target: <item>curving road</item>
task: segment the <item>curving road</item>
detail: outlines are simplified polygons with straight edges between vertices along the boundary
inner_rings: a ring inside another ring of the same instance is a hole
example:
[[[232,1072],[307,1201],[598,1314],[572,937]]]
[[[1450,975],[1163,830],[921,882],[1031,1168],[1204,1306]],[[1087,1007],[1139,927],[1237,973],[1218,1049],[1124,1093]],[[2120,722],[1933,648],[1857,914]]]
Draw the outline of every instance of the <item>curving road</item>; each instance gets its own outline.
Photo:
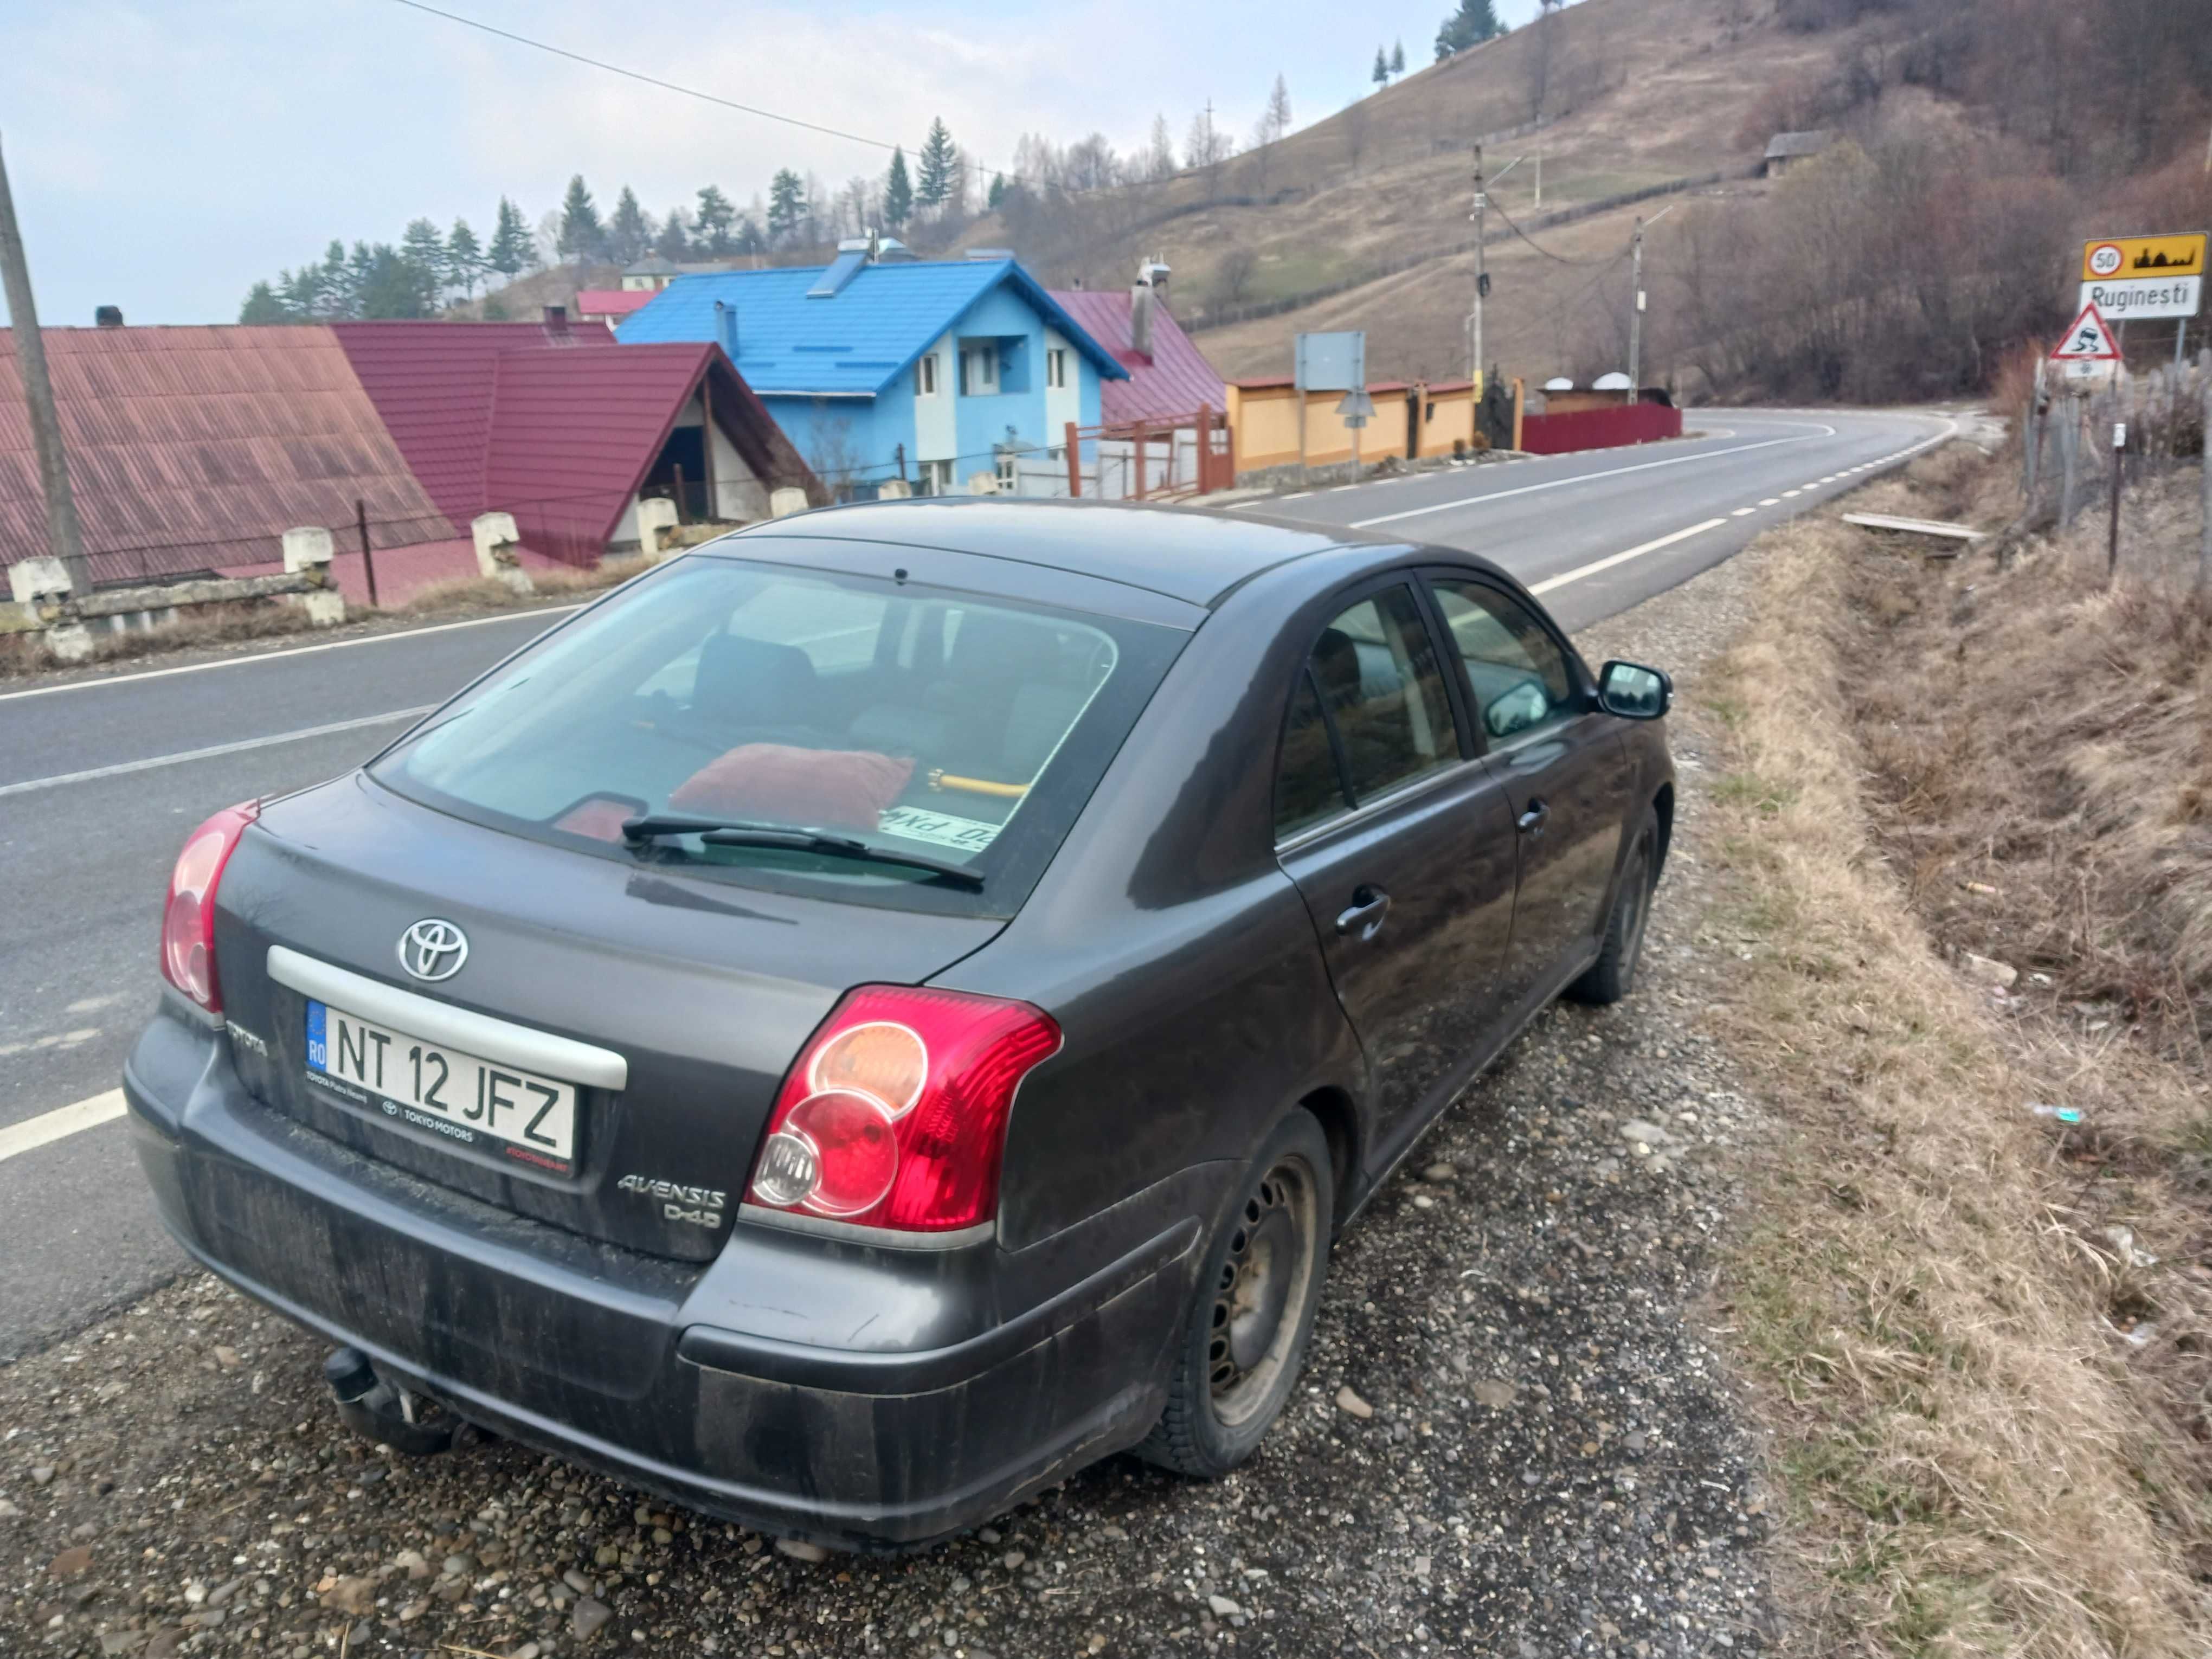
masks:
[[[0,693],[0,856],[11,876],[11,902],[0,908],[0,1361],[65,1336],[175,1273],[183,1262],[155,1223],[108,1093],[157,994],[154,955],[160,898],[180,837],[205,815],[231,802],[289,789],[345,769],[397,733],[408,720],[532,637],[560,613],[542,612]],[[1570,629],[1580,629],[1719,562],[1759,532],[1949,434],[1952,422],[1927,414],[1703,412],[1691,417],[1700,435],[1667,445],[1458,469],[1271,498],[1241,510],[1467,548],[1494,558],[1534,586]]]

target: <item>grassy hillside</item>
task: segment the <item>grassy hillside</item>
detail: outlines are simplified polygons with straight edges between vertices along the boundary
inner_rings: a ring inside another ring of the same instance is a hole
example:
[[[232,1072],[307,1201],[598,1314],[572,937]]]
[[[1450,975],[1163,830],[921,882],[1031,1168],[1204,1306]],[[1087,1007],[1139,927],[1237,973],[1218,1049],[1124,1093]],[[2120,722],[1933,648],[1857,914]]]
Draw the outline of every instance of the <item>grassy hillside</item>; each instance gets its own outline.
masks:
[[[1228,374],[1286,371],[1290,335],[1301,329],[1365,327],[1376,373],[1439,376],[1464,371],[1473,258],[1449,252],[1471,244],[1469,147],[1483,138],[1495,204],[1551,252],[1578,264],[1544,258],[1491,216],[1492,294],[1486,320],[1487,356],[1525,372],[1577,371],[1625,355],[1627,274],[1624,253],[1636,212],[1656,213],[1663,200],[1544,230],[1546,215],[1686,178],[1750,172],[1765,146],[1753,109],[1768,88],[1823,73],[1855,37],[1853,31],[1793,33],[1750,0],[1586,0],[1554,15],[1548,31],[1529,27],[1426,69],[1271,146],[1203,173],[1074,200],[1022,203],[973,229],[970,243],[1010,242],[1051,281],[1121,286],[1143,252],[1163,252],[1175,270],[1175,308]],[[1338,290],[1297,309],[1219,325],[1220,319],[1327,289]],[[1542,204],[1536,199],[1538,154],[1542,155]]]

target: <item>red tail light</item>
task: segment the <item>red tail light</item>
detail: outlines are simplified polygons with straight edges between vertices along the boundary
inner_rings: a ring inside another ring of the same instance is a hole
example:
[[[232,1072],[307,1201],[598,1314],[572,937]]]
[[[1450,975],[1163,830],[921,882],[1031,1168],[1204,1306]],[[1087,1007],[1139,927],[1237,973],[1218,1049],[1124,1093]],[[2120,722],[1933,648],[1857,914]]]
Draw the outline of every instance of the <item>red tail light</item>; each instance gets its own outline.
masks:
[[[222,1012],[213,940],[216,891],[228,861],[247,826],[258,817],[258,801],[247,801],[215,813],[189,836],[174,865],[164,912],[161,957],[161,970],[168,981],[198,1005],[212,1012]]]
[[[1059,1048],[1062,1034],[1049,1016],[1025,1003],[942,990],[870,986],[848,994],[809,1044],[783,1083],[749,1185],[750,1203],[793,1213],[890,1230],[942,1233],[988,1222],[995,1217],[1006,1122],[1014,1095],[1025,1073]]]

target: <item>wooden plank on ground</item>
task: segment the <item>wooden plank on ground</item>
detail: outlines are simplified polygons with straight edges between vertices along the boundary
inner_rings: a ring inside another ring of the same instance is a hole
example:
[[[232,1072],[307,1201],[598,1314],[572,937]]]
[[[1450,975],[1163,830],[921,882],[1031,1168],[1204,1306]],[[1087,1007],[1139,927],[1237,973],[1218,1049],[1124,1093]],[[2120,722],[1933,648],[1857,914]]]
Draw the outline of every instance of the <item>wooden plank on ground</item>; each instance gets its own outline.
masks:
[[[1874,514],[1850,513],[1842,515],[1844,522],[1867,528],[1916,534],[1972,543],[1986,538],[1986,533],[1960,524],[1908,519]]]

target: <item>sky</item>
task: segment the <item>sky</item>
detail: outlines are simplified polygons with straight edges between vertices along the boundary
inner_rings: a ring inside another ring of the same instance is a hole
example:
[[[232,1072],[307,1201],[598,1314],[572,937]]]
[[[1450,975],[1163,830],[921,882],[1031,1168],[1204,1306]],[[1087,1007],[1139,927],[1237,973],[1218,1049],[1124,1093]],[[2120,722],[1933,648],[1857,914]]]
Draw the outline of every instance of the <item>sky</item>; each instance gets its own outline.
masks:
[[[836,186],[887,165],[888,150],[703,103],[568,62],[387,0],[9,0],[0,7],[0,137],[43,325],[90,325],[96,305],[118,304],[131,324],[231,322],[252,282],[317,258],[331,238],[397,241],[409,219],[467,220],[486,239],[500,195],[513,196],[534,225],[581,171],[605,213],[627,183],[656,217],[712,181],[742,206],[787,165]],[[1087,0],[949,0],[872,6],[833,0],[436,0],[441,9],[730,100],[915,150],[935,116],[985,167],[1008,166],[1018,136],[1037,131],[1064,144],[1099,130],[1124,151],[1140,146],[1160,112],[1177,140],[1208,99],[1230,131],[1249,133],[1279,72],[1291,93],[1295,125],[1323,117],[1366,90],[1376,46],[1402,38],[1410,69],[1432,59],[1435,32],[1454,0],[1377,0],[1354,9],[1316,0],[1211,0],[1167,9]],[[1498,14],[1517,27],[1536,0],[1499,0]]]

